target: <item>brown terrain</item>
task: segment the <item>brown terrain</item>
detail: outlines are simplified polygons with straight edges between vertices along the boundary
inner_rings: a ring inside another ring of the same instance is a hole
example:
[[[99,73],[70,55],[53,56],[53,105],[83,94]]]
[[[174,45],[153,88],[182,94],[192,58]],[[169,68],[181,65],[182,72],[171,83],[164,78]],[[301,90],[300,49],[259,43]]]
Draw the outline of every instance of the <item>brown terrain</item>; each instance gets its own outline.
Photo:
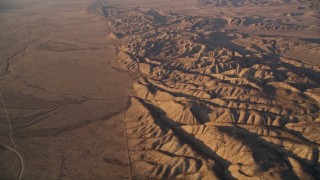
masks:
[[[116,50],[112,39],[108,38],[109,30],[107,23],[102,19],[91,14],[87,11],[87,7],[91,4],[91,0],[27,0],[7,0],[7,10],[0,13],[0,54],[1,66],[0,89],[2,98],[6,107],[0,102],[0,179],[17,179],[21,170],[23,179],[92,179],[110,179],[116,177],[129,177],[127,150],[123,119],[123,110],[127,107],[128,98],[127,91],[131,81],[127,73],[118,71],[111,67],[110,63],[116,59]],[[6,117],[5,110],[8,112],[9,124]],[[11,151],[8,147],[12,148],[16,151]],[[22,156],[20,160],[17,155]]]
[[[4,2],[0,7],[0,75],[0,87],[2,104],[0,114],[0,179],[196,179],[320,179],[320,4],[318,0],[106,0],[55,1],[33,0],[27,3],[21,0]]]

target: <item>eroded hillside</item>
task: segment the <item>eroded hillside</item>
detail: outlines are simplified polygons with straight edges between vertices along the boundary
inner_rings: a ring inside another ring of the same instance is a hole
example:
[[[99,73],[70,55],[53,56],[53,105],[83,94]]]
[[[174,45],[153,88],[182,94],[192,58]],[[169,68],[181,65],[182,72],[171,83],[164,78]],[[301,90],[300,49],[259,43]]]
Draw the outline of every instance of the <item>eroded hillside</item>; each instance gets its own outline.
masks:
[[[309,42],[290,37],[262,36],[222,30],[221,20],[208,17],[187,15],[169,10],[144,8],[127,8],[104,5],[100,9],[115,31],[109,35],[118,44],[117,65],[136,77],[130,90],[131,102],[125,114],[125,120],[128,139],[131,170],[134,177],[141,178],[173,178],[242,179],[313,179],[320,178],[319,154],[320,132],[320,67],[301,60],[311,55],[313,59],[319,56],[319,43]],[[278,24],[278,28],[271,20],[256,24],[254,19],[263,20],[253,16],[252,20],[236,19],[223,19],[227,27],[237,26],[254,28],[258,31],[284,31],[294,33],[310,28],[306,26]],[[263,5],[261,1],[198,1],[216,5],[240,5],[248,3]],[[276,5],[287,1],[275,1]],[[100,11],[93,7],[93,11]]]
[[[217,6],[232,6],[236,7],[249,5],[258,6],[272,6],[277,5],[292,4],[296,3],[295,4],[307,3],[311,5],[309,6],[318,6],[319,4],[320,3],[315,0],[311,1],[307,0],[198,0],[200,4],[204,5]]]

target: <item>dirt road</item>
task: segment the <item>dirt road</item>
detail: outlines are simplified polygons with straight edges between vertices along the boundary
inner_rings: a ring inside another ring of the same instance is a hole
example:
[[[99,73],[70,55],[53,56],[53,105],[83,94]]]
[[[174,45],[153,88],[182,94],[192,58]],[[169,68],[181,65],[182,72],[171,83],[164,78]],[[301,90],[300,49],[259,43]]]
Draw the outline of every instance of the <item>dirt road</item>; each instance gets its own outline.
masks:
[[[0,179],[14,179],[18,177],[20,165],[18,157],[12,153],[12,148],[22,156],[25,166],[22,178],[29,179],[56,179],[80,177],[88,179],[94,175],[96,179],[109,177],[116,178],[129,176],[129,172],[126,145],[125,133],[122,121],[122,112],[127,106],[127,90],[130,83],[130,78],[126,73],[117,71],[110,66],[116,55],[115,47],[109,36],[108,24],[102,19],[88,12],[87,8],[91,4],[90,0],[49,1],[43,0],[33,0],[27,2],[20,0],[2,1],[0,7],[0,88],[3,100],[6,104],[12,127],[12,136],[18,146],[13,148],[10,139],[10,133],[4,107],[0,105],[0,148],[0,161],[5,163],[0,164]]]

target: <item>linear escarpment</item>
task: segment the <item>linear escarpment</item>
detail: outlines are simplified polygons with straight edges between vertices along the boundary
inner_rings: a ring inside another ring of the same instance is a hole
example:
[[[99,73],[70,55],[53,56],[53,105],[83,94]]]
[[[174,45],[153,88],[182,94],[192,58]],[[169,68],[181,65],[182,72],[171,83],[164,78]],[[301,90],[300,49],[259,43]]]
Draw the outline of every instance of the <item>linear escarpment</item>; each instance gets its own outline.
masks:
[[[281,52],[287,41],[276,41],[268,37],[248,37],[238,33],[229,33],[218,29],[219,22],[210,18],[180,14],[176,12],[156,9],[140,8],[125,9],[106,5],[101,10],[114,30],[110,35],[117,43],[118,48],[117,63],[120,67],[138,77],[132,84],[130,92],[131,102],[125,115],[125,119],[132,175],[138,178],[175,178],[242,179],[274,179],[319,178],[320,170],[319,158],[320,126],[319,100],[320,96],[320,67],[302,62],[296,59],[282,56]],[[242,48],[232,40],[245,43],[249,48]],[[292,31],[302,31],[298,27]]]

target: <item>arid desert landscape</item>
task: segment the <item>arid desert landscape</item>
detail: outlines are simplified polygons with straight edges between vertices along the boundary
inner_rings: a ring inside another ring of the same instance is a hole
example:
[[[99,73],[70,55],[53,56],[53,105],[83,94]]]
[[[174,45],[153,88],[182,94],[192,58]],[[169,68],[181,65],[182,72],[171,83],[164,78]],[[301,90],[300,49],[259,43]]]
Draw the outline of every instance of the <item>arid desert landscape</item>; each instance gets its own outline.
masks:
[[[304,179],[320,179],[320,0],[76,0],[0,0],[0,179],[220,179]]]

